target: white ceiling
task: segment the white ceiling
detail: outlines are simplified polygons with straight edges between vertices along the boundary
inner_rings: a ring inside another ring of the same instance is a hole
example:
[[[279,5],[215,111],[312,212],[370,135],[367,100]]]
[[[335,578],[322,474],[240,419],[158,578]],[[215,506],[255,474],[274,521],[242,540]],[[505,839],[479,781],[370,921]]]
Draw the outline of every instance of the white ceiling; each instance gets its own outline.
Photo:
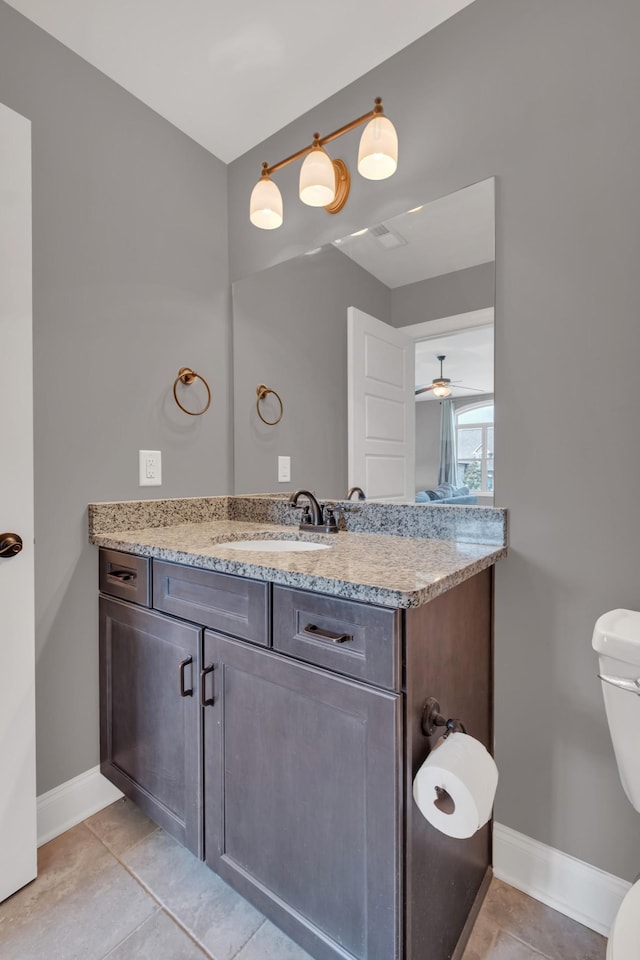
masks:
[[[324,0],[320,6],[310,6],[298,0],[245,0],[229,4],[212,0],[6,0],[9,4],[159,113],[227,164],[474,1],[468,0],[369,0],[365,3]],[[385,91],[371,90],[372,99]],[[362,113],[372,105],[363,103]]]
[[[490,178],[431,202],[414,211],[399,215],[358,235],[352,235],[335,242],[340,250],[389,287],[395,288],[495,260],[494,204],[494,179]],[[402,242],[397,246],[387,248],[376,235],[381,225]]]

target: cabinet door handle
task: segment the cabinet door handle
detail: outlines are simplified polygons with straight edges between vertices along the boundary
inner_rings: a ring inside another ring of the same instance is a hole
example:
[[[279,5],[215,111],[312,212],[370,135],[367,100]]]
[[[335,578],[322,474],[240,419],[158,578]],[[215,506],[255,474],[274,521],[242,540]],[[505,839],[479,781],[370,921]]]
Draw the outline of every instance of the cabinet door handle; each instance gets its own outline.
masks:
[[[179,688],[180,696],[183,697],[192,696],[194,692],[193,687],[190,689],[186,689],[185,680],[185,670],[188,665],[192,664],[193,658],[190,656],[179,663]]]
[[[201,706],[204,707],[214,705],[214,697],[207,698],[206,694],[206,679],[207,675],[213,673],[215,667],[213,663],[201,670],[200,679],[200,692]]]
[[[123,570],[116,570],[108,572],[108,577],[118,580],[122,582],[127,582],[136,579],[136,575],[134,572]]]
[[[303,634],[309,635],[315,638],[329,641],[333,643],[343,643],[353,641],[353,635],[334,633],[327,630],[323,630],[316,625],[312,624],[307,624],[303,630]]]

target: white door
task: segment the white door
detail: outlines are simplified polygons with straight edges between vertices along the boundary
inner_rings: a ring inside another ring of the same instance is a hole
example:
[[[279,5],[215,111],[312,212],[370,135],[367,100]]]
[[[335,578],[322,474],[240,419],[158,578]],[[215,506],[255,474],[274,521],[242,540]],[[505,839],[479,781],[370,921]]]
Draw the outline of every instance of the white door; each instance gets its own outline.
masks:
[[[32,317],[31,310],[31,123],[0,103],[0,534],[17,533],[23,540],[23,550],[15,555],[0,556],[0,902],[36,876],[35,696],[34,603]],[[0,536],[0,555],[6,543],[6,537]]]
[[[348,316],[348,484],[361,486],[368,499],[414,502],[415,496],[415,379],[414,341],[403,332],[351,306]]]

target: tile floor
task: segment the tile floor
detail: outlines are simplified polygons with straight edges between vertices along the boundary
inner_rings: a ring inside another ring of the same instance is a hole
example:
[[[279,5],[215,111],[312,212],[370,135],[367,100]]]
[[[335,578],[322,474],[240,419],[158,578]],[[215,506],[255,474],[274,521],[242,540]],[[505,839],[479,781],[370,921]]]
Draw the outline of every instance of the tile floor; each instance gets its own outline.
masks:
[[[39,849],[39,878],[0,905],[0,958],[7,960],[232,960],[310,960],[309,956],[209,870],[152,823],[131,803],[122,799]],[[604,960],[606,943],[602,937],[494,879],[463,957],[469,960]]]

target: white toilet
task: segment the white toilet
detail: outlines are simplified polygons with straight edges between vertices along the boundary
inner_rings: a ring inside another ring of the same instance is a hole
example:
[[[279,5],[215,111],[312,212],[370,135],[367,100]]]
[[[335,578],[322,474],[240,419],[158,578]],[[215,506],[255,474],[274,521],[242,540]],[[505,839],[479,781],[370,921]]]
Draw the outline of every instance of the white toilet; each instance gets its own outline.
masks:
[[[621,781],[628,798],[634,808],[640,812],[640,759],[637,745],[640,732],[640,612],[618,609],[602,615],[596,622],[593,637],[593,647],[598,652],[600,673],[607,717]],[[609,936],[606,960],[636,960],[640,955],[640,879],[627,892],[617,914]]]

